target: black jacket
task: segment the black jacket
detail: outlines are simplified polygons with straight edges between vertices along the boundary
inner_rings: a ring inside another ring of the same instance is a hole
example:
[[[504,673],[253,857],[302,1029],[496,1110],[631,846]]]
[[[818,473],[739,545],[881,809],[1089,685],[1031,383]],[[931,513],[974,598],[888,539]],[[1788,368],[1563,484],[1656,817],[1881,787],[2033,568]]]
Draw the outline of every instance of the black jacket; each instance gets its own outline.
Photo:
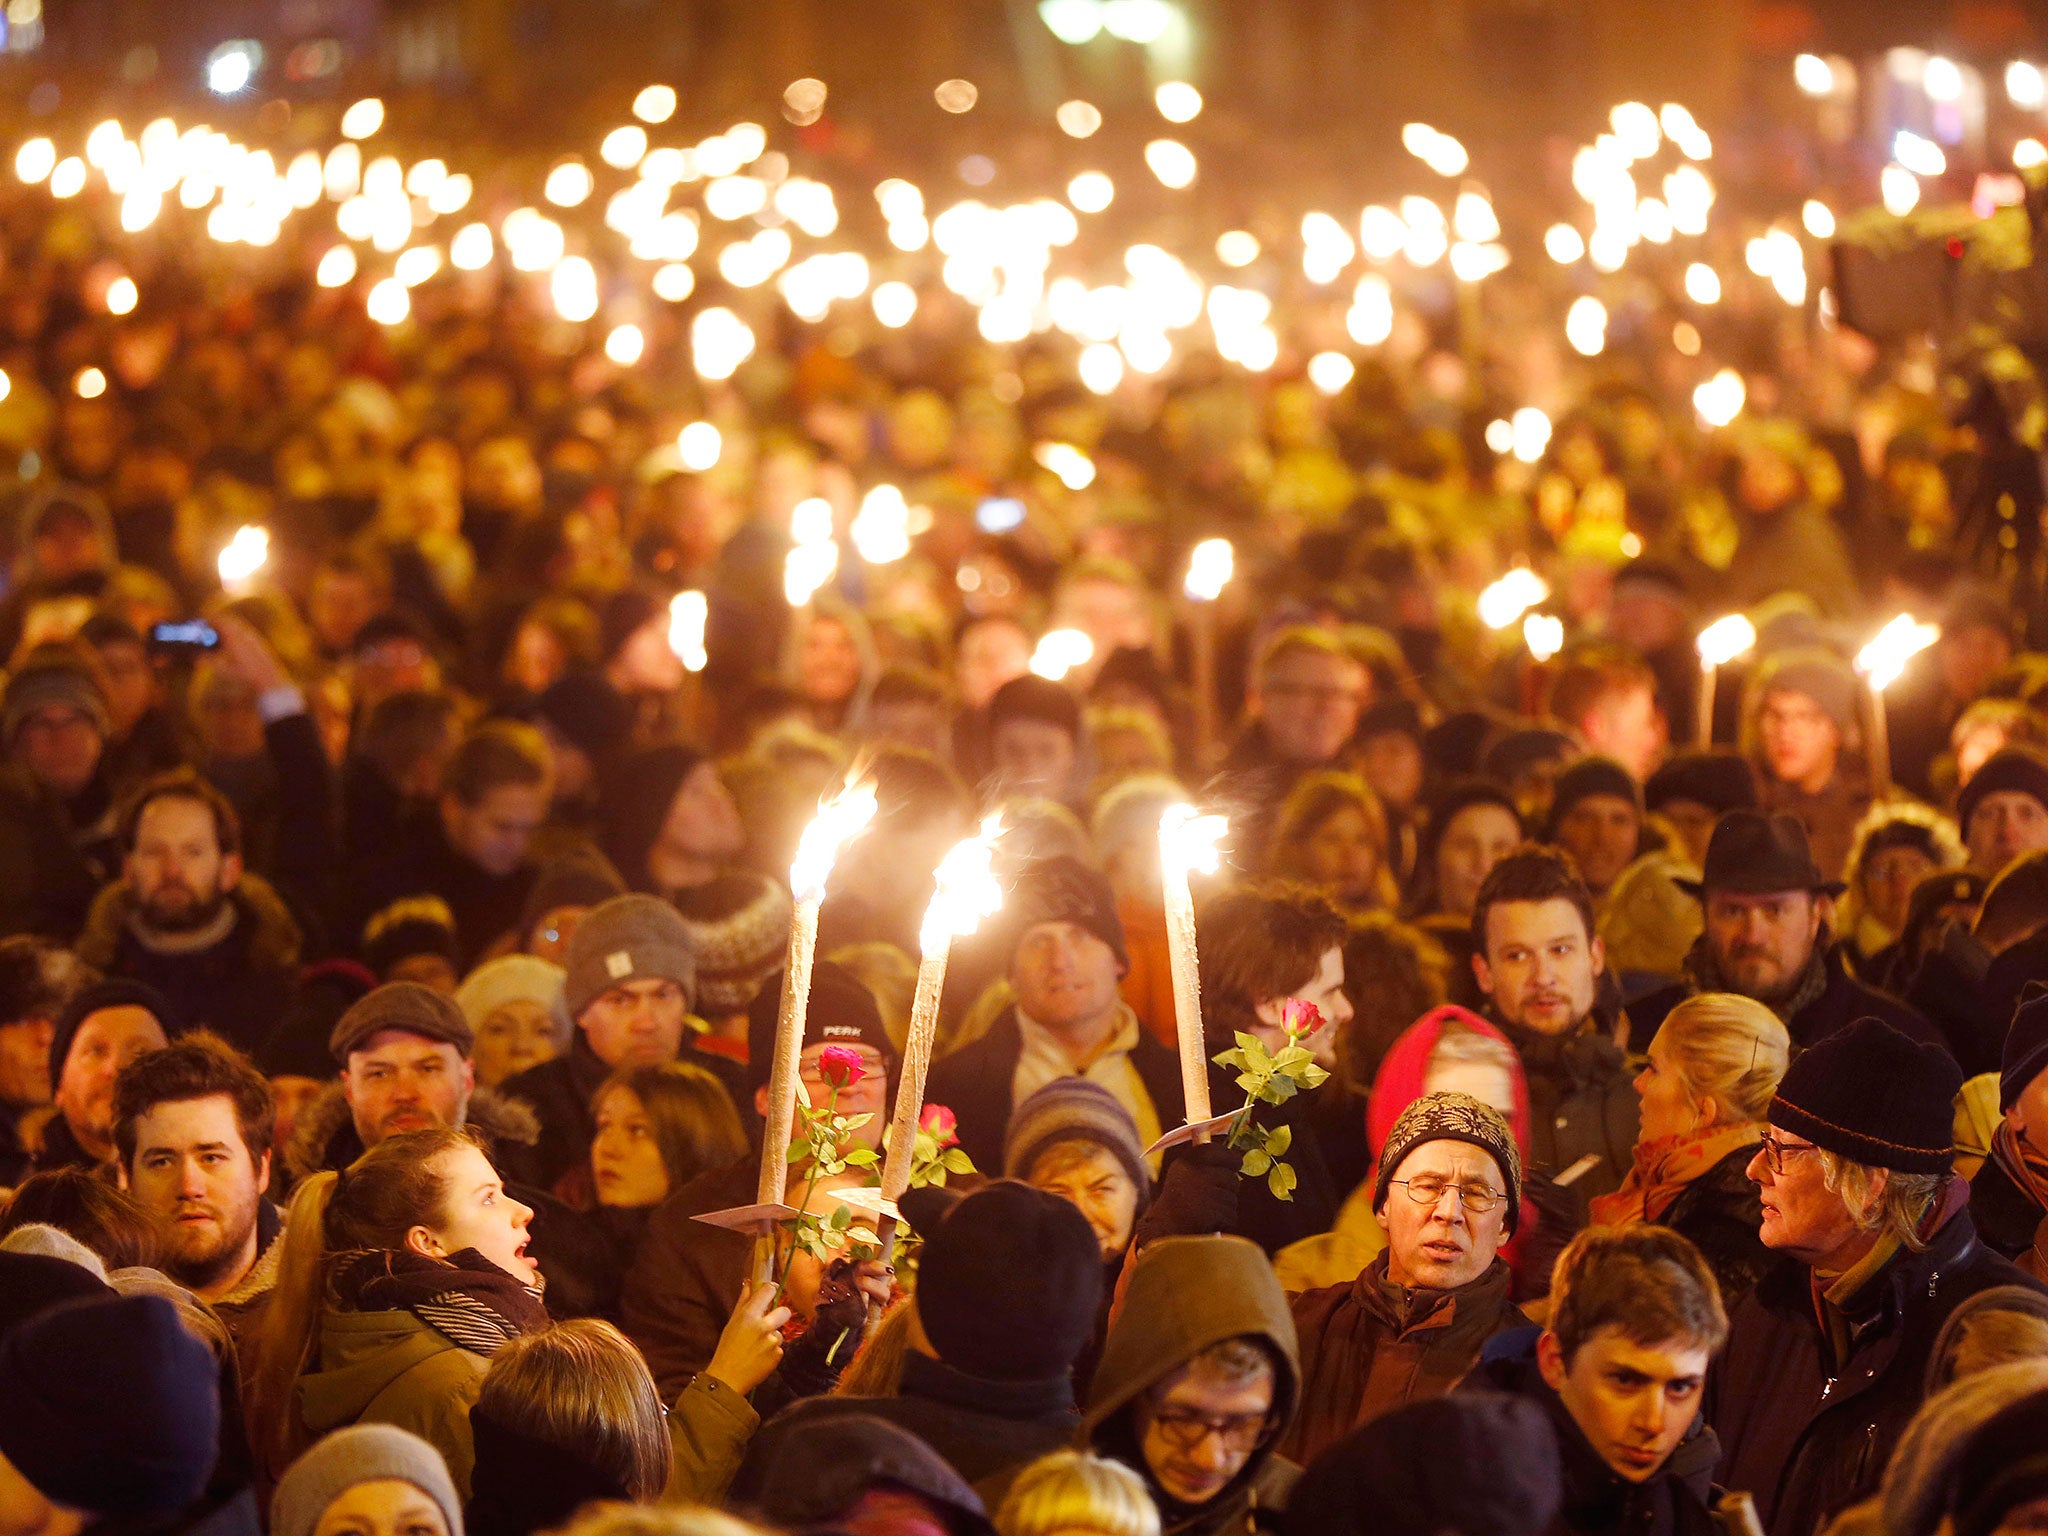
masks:
[[[1680,1232],[1697,1246],[1714,1274],[1729,1313],[1755,1286],[1762,1275],[1776,1263],[1776,1257],[1760,1239],[1761,1207],[1758,1186],[1747,1177],[1746,1169],[1757,1151],[1753,1145],[1733,1151],[1686,1186],[1674,1202],[1658,1218],[1659,1224]]]
[[[1556,1432],[1563,1499],[1548,1536],[1717,1536],[1719,1529],[1713,1510],[1719,1499],[1711,1479],[1722,1448],[1702,1416],[1655,1474],[1640,1483],[1625,1479],[1613,1470],[1590,1444],[1555,1391],[1542,1379],[1535,1353],[1541,1330],[1534,1326],[1495,1336],[1485,1347],[1480,1362],[1457,1390],[1493,1390],[1527,1398],[1545,1410]]]
[[[1996,1285],[2040,1286],[1980,1242],[1968,1210],[1959,1210],[1940,1227],[1923,1253],[1903,1252],[1874,1278],[1848,1308],[1854,1331],[1848,1357],[1839,1370],[1832,1369],[1806,1265],[1781,1258],[1734,1312],[1729,1340],[1709,1380],[1709,1417],[1725,1448],[1719,1478],[1725,1486],[1751,1492],[1769,1536],[1811,1536],[1841,1509],[1873,1494],[1903,1431],[1923,1400],[1928,1359],[1943,1324],[1962,1300]]]
[[[1873,1017],[1893,1026],[1910,1038],[1951,1049],[1948,1041],[1924,1016],[1910,1006],[1855,979],[1849,974],[1837,945],[1825,957],[1827,981],[1820,995],[1785,1021],[1794,1050],[1804,1049],[1860,1018]],[[1644,1052],[1668,1013],[1696,991],[1689,983],[1681,982],[1651,993],[1629,1006],[1632,1048]]]
[[[112,795],[103,786],[82,797],[100,811],[88,821],[47,791],[22,764],[0,766],[0,936],[31,934],[69,945],[83,925],[93,896],[114,873],[115,853],[104,813]]]
[[[988,1174],[1001,1169],[1007,1125],[1013,1108],[1012,1086],[1024,1044],[1014,1004],[999,1015],[985,1035],[931,1065],[924,1102],[949,1107],[957,1117],[961,1144],[978,1169]],[[1129,1057],[1158,1117],[1162,1131],[1176,1128],[1185,1117],[1178,1058],[1141,1029]]]
[[[364,925],[379,910],[400,898],[432,894],[445,900],[455,917],[460,971],[472,967],[498,938],[517,927],[538,872],[533,865],[523,865],[506,876],[494,876],[458,853],[449,845],[437,807],[427,807],[403,824],[398,843],[342,895],[338,945],[351,952],[359,951]]]
[[[1586,1224],[1588,1201],[1618,1188],[1632,1166],[1641,1105],[1632,1085],[1636,1070],[1623,1050],[1598,1026],[1567,1038],[1539,1035],[1490,1015],[1520,1055],[1531,1100],[1531,1167],[1553,1180],[1588,1156],[1597,1162],[1559,1190],[1571,1207],[1574,1231]]]
[[[1994,1252],[2013,1260],[2031,1250],[2045,1212],[2015,1183],[1996,1157],[1986,1157],[1971,1180],[1969,1210],[1982,1242]]]

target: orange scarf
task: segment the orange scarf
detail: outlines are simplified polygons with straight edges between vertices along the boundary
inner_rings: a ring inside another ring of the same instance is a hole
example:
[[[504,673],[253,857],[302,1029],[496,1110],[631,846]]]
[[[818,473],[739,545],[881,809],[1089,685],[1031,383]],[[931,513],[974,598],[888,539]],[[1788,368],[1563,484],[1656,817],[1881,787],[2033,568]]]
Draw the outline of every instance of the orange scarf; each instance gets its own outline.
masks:
[[[1705,1134],[1671,1136],[1635,1145],[1631,1170],[1621,1186],[1611,1194],[1595,1197],[1589,1204],[1591,1221],[1600,1225],[1619,1226],[1656,1221],[1671,1206],[1688,1185],[1734,1151],[1759,1143],[1763,1127],[1752,1122],[1710,1128]]]
[[[2009,1121],[2001,1121],[1993,1137],[1992,1156],[2020,1190],[2038,1207],[2048,1208],[2048,1158],[2015,1133]],[[2016,1257],[2014,1263],[2037,1279],[2048,1278],[2048,1214],[2037,1226],[2032,1247]]]

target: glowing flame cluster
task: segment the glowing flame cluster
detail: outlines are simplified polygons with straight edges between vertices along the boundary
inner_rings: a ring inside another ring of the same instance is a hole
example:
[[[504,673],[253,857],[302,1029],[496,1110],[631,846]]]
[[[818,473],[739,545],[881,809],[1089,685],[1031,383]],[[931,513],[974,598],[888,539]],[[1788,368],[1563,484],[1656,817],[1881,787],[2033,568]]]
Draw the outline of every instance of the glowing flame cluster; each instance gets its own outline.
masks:
[[[844,846],[867,829],[878,811],[876,787],[870,780],[844,788],[821,806],[818,813],[802,832],[791,868],[791,891],[798,902],[821,900],[834,863]]]
[[[1004,893],[993,868],[994,850],[1003,830],[1000,814],[984,819],[979,834],[956,844],[942,859],[936,871],[937,888],[924,916],[920,937],[922,954],[933,954],[956,938],[968,937],[986,920],[1001,910]]]
[[[1940,639],[1941,631],[1939,625],[1918,621],[1910,613],[1901,613],[1884,626],[1875,637],[1860,650],[1855,661],[1856,670],[1864,675],[1873,690],[1883,692],[1902,674],[1908,661]]]
[[[1728,663],[1749,652],[1756,645],[1757,636],[1754,624],[1747,616],[1739,613],[1725,616],[1706,626],[1697,636],[1696,647],[1703,669],[1712,670]]]
[[[687,671],[702,672],[709,661],[705,643],[708,617],[708,604],[704,592],[688,589],[676,594],[669,605],[668,645]]]
[[[270,536],[266,528],[256,525],[240,526],[218,556],[217,567],[222,586],[231,591],[245,590],[268,561]]]
[[[1222,844],[1229,831],[1227,818],[1221,815],[1200,813],[1192,805],[1181,803],[1169,807],[1161,816],[1160,841],[1163,870],[1168,877],[1184,881],[1190,873],[1216,874],[1220,868]]]
[[[849,528],[849,534],[862,560],[871,565],[889,564],[906,558],[911,550],[910,510],[900,489],[890,484],[879,484],[866,493]]]
[[[1234,574],[1234,550],[1229,540],[1217,537],[1203,540],[1196,544],[1191,552],[1188,570],[1183,585],[1187,597],[1199,601],[1215,601]]]
[[[1546,600],[1551,593],[1546,581],[1527,567],[1515,567],[1484,589],[1478,599],[1478,613],[1483,623],[1493,630],[1504,630],[1515,624],[1530,610]]]
[[[1030,672],[1040,677],[1055,682],[1062,681],[1074,669],[1085,665],[1093,659],[1095,648],[1092,640],[1082,629],[1060,628],[1045,632],[1035,647],[1029,663]]]
[[[834,514],[830,503],[819,497],[809,497],[797,503],[791,514],[792,547],[785,558],[784,589],[787,602],[793,607],[803,607],[836,575],[839,562],[839,547],[834,535]]]

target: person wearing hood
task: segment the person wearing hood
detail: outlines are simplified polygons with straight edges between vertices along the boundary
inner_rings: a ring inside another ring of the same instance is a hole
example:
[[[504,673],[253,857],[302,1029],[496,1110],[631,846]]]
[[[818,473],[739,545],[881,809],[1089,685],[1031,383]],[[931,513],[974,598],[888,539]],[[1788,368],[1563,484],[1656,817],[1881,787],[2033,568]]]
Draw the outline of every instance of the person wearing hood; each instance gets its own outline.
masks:
[[[1809,1536],[1826,1518],[1875,1491],[1887,1460],[1922,1397],[1929,1357],[1945,1322],[1968,1297],[1996,1285],[2038,1286],[1979,1241],[1968,1208],[1968,1184],[1953,1175],[1954,1102],[1962,1076],[1941,1049],[1913,1041],[1877,1019],[1862,1019],[1821,1039],[1793,1060],[1768,1108],[1769,1129],[1747,1172],[1762,1190],[1761,1241],[1781,1257],[1734,1313],[1728,1344],[1709,1388],[1709,1416],[1724,1446],[1723,1482],[1752,1492],[1771,1536]]]
[[[923,1438],[987,1502],[999,1502],[1011,1475],[1041,1456],[1070,1442],[1080,1427],[1071,1374],[1096,1325],[1102,1282],[1099,1243],[1087,1222],[1067,1200],[1004,1179],[963,1197],[935,1187],[908,1191],[901,1201],[905,1219],[921,1237],[915,1330],[895,1395],[813,1397],[793,1404],[762,1427],[732,1488],[738,1504],[758,1497],[793,1430],[848,1415],[873,1415]]]
[[[188,768],[163,774],[144,783],[122,809],[117,827],[124,873],[96,897],[76,947],[81,959],[104,974],[144,982],[163,994],[187,1026],[209,1028],[246,1053],[260,1045],[289,999],[299,962],[301,931],[271,884],[244,867],[241,820],[225,796]]]
[[[1303,1388],[1301,1412],[1279,1442],[1280,1452],[1303,1465],[1341,1437],[1407,1402],[1445,1393],[1476,1363],[1485,1340],[1524,1322],[1511,1297],[1511,1273],[1499,1250],[1520,1224],[1522,1161],[1507,1123],[1495,1109],[1464,1093],[1437,1091],[1410,1105],[1391,1130],[1375,1176],[1375,1211],[1388,1233],[1388,1246],[1352,1282],[1296,1295],[1291,1310],[1300,1336]]]
[[[1711,1480],[1721,1447],[1699,1411],[1709,1363],[1726,1338],[1728,1323],[1711,1273],[1694,1245],[1665,1227],[1639,1226],[1582,1232],[1560,1256],[1552,1284],[1549,1327],[1503,1334],[1490,1342],[1467,1386],[1519,1395],[1541,1406],[1557,1434],[1563,1498],[1550,1536],[1713,1536],[1720,1530]]]
[[[68,943],[82,927],[95,894],[114,872],[118,857],[113,845],[114,792],[104,755],[111,725],[104,696],[89,664],[70,647],[38,645],[9,676],[0,698],[0,744],[6,756],[0,767],[0,934],[29,933]]]
[[[1745,742],[1756,769],[1760,807],[1764,812],[1791,815],[1806,829],[1819,868],[1831,882],[1844,870],[1855,829],[1873,801],[1868,771],[1849,749],[1857,737],[1862,685],[1845,660],[1827,649],[1814,646],[1783,650],[1761,663],[1744,698]]]
[[[620,761],[605,787],[600,840],[603,853],[631,890],[665,897],[711,882],[736,862],[746,845],[746,833],[733,798],[712,761],[685,744],[671,743],[638,751]]]
[[[1135,1262],[1094,1378],[1082,1430],[1089,1446],[1143,1475],[1169,1536],[1241,1536],[1274,1529],[1300,1469],[1276,1455],[1277,1444],[1292,1419],[1299,1393],[1298,1341],[1286,1298],[1262,1252],[1246,1239],[1216,1235],[1159,1238]]]
[[[245,1390],[259,1458],[280,1469],[321,1434],[358,1422],[385,1422],[418,1433],[440,1452],[458,1489],[467,1495],[475,1452],[468,1416],[491,1356],[509,1340],[547,1327],[541,1268],[529,1253],[531,1208],[513,1198],[473,1133],[460,1126],[436,1126],[389,1135],[343,1170],[309,1179],[293,1195],[274,1294],[257,1332]]]

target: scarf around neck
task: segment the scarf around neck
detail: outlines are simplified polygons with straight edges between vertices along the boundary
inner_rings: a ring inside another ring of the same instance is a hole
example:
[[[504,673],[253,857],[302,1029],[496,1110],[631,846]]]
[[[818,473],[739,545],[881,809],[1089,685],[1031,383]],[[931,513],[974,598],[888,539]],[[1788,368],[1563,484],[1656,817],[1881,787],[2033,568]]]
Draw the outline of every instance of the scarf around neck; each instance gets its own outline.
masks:
[[[1993,1136],[1991,1155],[2020,1191],[2044,1214],[2037,1225],[2031,1248],[2015,1257],[2017,1264],[2037,1279],[2048,1278],[2048,1157],[2018,1135],[2009,1122],[2001,1120]]]
[[[467,1350],[489,1357],[510,1340],[545,1328],[549,1321],[537,1287],[528,1287],[474,1249],[459,1250],[443,1260],[405,1250],[378,1249],[341,1255],[334,1276],[335,1301],[345,1309],[358,1311],[405,1310]]]
[[[1636,1144],[1632,1166],[1622,1185],[1612,1193],[1594,1198],[1588,1208],[1595,1224],[1617,1226],[1658,1221],[1690,1184],[1739,1149],[1756,1145],[1761,1140],[1762,1126],[1752,1122],[1712,1126],[1703,1134],[1676,1135]]]
[[[1827,960],[1833,941],[1829,928],[1824,922],[1820,927],[1807,960],[1784,998],[1765,1003],[1778,1018],[1789,1026],[1792,1019],[1826,991],[1829,980]],[[1694,992],[1737,992],[1741,990],[1724,981],[1703,933],[1684,958],[1681,969]]]

